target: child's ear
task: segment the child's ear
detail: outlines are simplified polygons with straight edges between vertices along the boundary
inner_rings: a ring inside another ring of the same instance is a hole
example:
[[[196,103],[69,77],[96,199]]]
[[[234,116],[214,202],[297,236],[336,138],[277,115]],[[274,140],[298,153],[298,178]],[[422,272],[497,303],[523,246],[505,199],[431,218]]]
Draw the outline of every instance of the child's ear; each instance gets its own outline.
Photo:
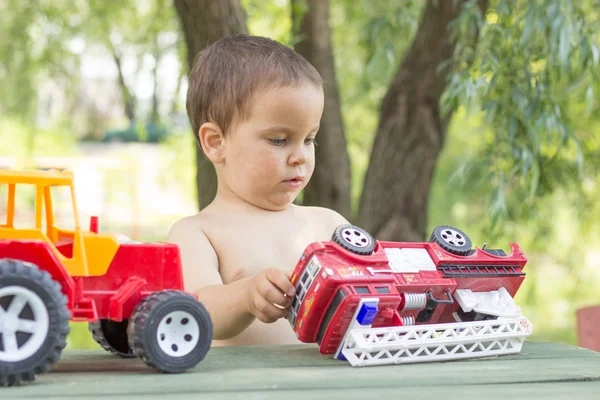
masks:
[[[202,124],[199,130],[199,138],[202,149],[208,158],[215,164],[220,163],[224,161],[224,137],[223,133],[218,125],[210,122]]]

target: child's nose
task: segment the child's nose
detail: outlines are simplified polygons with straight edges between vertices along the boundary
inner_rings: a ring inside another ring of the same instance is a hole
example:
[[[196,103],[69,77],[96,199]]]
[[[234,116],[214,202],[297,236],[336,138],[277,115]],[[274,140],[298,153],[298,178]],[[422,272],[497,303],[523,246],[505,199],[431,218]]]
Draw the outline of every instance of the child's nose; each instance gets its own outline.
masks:
[[[296,149],[291,155],[289,159],[289,163],[292,165],[301,165],[307,162],[308,158],[308,155],[305,149]]]

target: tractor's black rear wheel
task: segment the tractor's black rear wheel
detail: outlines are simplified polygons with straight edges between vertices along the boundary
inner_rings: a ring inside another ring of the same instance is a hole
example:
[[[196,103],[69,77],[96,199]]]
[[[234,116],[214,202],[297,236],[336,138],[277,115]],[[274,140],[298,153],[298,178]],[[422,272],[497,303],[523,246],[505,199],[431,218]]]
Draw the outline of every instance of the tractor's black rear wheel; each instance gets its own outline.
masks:
[[[106,319],[102,319],[96,322],[92,322],[88,324],[88,328],[91,333],[94,340],[106,351],[124,358],[130,358],[135,357],[129,345],[127,331],[129,320],[125,319],[119,322]]]

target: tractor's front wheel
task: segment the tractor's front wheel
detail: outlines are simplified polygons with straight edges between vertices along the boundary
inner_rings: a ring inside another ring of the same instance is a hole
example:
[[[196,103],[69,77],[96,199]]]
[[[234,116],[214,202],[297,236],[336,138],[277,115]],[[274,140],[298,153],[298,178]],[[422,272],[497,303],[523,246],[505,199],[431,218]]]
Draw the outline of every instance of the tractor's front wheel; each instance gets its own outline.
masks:
[[[69,328],[70,313],[67,306],[67,298],[62,292],[60,284],[53,280],[50,274],[29,263],[10,259],[0,259],[0,386],[12,386],[27,382],[33,381],[37,375],[48,371],[58,361],[65,346]]]
[[[150,295],[143,299],[136,307],[132,315],[128,330],[129,343],[135,355],[139,357],[149,366],[164,372],[175,373],[183,372],[192,368],[202,361],[209,350],[213,337],[213,325],[209,314],[204,305],[187,293],[176,291],[162,291]]]

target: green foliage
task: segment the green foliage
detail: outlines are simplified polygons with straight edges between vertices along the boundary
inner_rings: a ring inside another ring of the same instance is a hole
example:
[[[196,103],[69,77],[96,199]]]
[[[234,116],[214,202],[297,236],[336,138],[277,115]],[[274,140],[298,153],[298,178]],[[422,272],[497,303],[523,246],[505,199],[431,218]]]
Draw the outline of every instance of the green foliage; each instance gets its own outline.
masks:
[[[455,172],[462,165],[464,157],[478,159],[487,149],[487,144],[480,137],[493,138],[493,132],[485,120],[485,113],[469,114],[461,107],[454,117],[448,133],[447,145],[440,156],[433,182],[429,206],[429,231],[439,224],[449,224],[462,228],[480,248],[485,242],[489,247],[509,250],[509,242],[519,243],[528,258],[526,269],[527,277],[517,296],[517,302],[534,325],[534,340],[561,341],[576,345],[576,329],[575,312],[580,307],[598,303],[597,291],[600,286],[600,275],[597,268],[600,244],[600,228],[597,223],[600,216],[600,202],[596,196],[600,191],[600,179],[598,174],[588,176],[583,184],[583,196],[567,187],[556,190],[551,194],[537,199],[537,208],[522,218],[504,220],[500,229],[491,230],[488,215],[489,194],[493,187],[493,182],[477,181],[471,182],[466,186],[457,184],[458,176]],[[600,122],[596,118],[593,122],[596,128]],[[507,202],[513,202],[512,196],[507,196]],[[598,146],[600,140],[596,139],[594,146]]]
[[[469,182],[483,179],[493,183],[490,207],[492,227],[503,217],[518,218],[530,213],[541,196],[549,195],[558,187],[568,187],[575,191],[583,176],[583,160],[590,155],[585,143],[592,138],[588,132],[574,132],[568,109],[576,102],[586,102],[586,112],[576,118],[588,117],[599,108],[595,94],[600,86],[600,54],[597,31],[600,21],[598,13],[591,8],[590,2],[554,1],[499,0],[494,3],[486,15],[482,15],[475,1],[466,1],[452,27],[452,36],[458,43],[454,59],[447,61],[456,65],[442,103],[447,113],[463,104],[470,110],[484,109],[487,123],[493,127],[493,140],[487,140],[487,148],[471,161]],[[475,47],[474,35],[480,31],[480,38]]]
[[[62,156],[66,154],[76,154],[77,150],[76,147],[75,138],[68,131],[57,128],[49,129],[34,128],[30,123],[23,122],[21,118],[2,118],[0,121],[0,157],[13,157],[18,163],[24,160],[29,163],[33,162],[32,157],[36,155],[53,156]]]
[[[179,55],[181,68],[185,70],[186,61],[181,50],[183,39],[171,0],[160,0],[140,3],[134,0],[123,1],[116,3],[97,0],[88,2],[88,9],[82,14],[87,23],[82,24],[81,30],[88,42],[102,44],[115,60],[120,70],[123,54],[136,59],[136,75],[147,59],[151,63],[154,74],[155,85],[154,92],[156,97],[159,84],[157,72],[158,64],[167,52],[174,52]],[[124,80],[121,84],[124,103],[130,104],[134,112],[134,118],[138,118],[137,123],[141,123],[143,114],[136,108],[137,100],[133,88],[134,82]],[[154,123],[160,123],[162,118],[158,109],[153,105],[148,114],[149,119]]]
[[[267,2],[259,0],[241,0],[241,3],[246,13],[248,30],[249,34],[269,37],[291,47],[293,46],[291,11],[289,0],[271,1]]]
[[[177,52],[182,38],[175,12],[170,0],[143,2],[132,0],[118,2],[66,0],[54,1],[45,0],[27,1],[7,0],[0,3],[0,35],[3,39],[0,44],[0,110],[4,115],[17,116],[32,121],[37,117],[38,109],[45,106],[40,103],[40,95],[46,86],[56,85],[64,89],[68,109],[77,104],[75,92],[78,84],[80,56],[84,50],[91,53],[103,50],[116,59],[126,55],[137,60],[135,68],[139,69],[143,61],[152,63],[154,67],[167,52]],[[135,106],[135,94],[132,88],[135,82],[124,81],[123,98]],[[156,121],[155,111],[150,109],[150,116]]]
[[[7,0],[0,2],[0,70],[0,111],[6,114],[19,116],[30,119],[34,118],[36,113],[38,86],[43,85],[46,80],[55,79],[67,83],[72,82],[71,77],[75,75],[78,59],[69,48],[70,43],[66,38],[75,35],[76,25],[71,18],[72,13],[62,12],[66,9],[77,9],[78,2],[69,0],[55,1],[33,1]]]
[[[192,199],[196,199],[196,169],[194,168],[196,161],[196,147],[198,146],[193,135],[189,134],[189,132],[186,128],[184,131],[178,131],[173,135],[170,136],[162,143],[161,148],[160,156],[162,168],[162,172],[159,177],[160,183],[164,188],[168,185],[176,181],[176,185],[184,190],[185,198]]]

